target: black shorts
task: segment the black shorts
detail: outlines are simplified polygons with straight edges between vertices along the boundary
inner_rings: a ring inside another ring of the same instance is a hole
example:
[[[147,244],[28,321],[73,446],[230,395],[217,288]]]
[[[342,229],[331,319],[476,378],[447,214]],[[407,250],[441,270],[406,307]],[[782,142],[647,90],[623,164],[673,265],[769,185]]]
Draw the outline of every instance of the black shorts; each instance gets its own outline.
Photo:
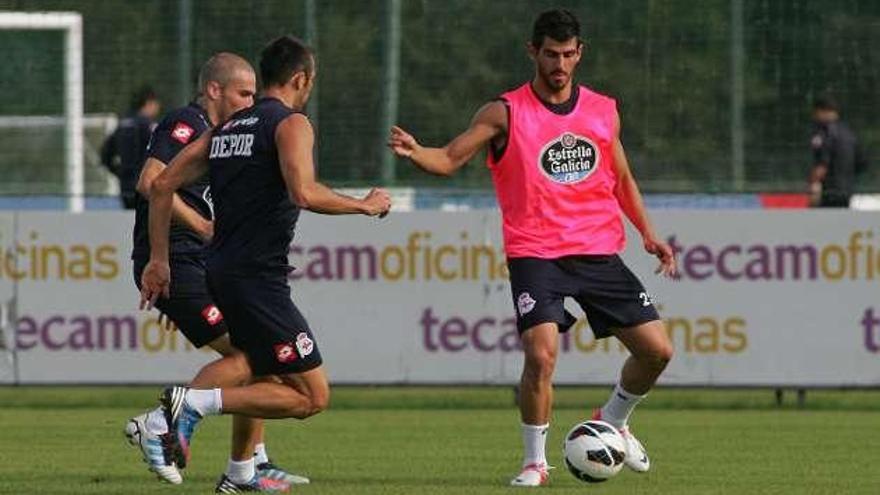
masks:
[[[223,315],[217,307],[208,290],[204,257],[199,255],[173,257],[170,261],[171,276],[170,299],[160,298],[156,301],[155,307],[167,316],[195,347],[200,348],[220,337],[227,334],[227,326]],[[136,259],[132,262],[134,267],[133,274],[137,288],[141,289],[141,276],[147,263],[145,259]]]
[[[581,306],[597,339],[610,336],[614,329],[627,328],[659,319],[658,313],[642,284],[617,255],[588,255],[582,256],[569,256],[557,259],[515,258],[508,260],[511,288],[517,316],[517,327],[520,333],[540,323],[556,322],[561,332],[567,332],[577,319],[564,308],[564,297],[571,297]]]
[[[286,274],[274,275],[249,275],[209,270],[208,275],[210,290],[230,327],[230,336],[232,344],[246,353],[255,376],[276,375],[305,372],[322,364],[322,359],[316,342],[307,322],[292,301]]]

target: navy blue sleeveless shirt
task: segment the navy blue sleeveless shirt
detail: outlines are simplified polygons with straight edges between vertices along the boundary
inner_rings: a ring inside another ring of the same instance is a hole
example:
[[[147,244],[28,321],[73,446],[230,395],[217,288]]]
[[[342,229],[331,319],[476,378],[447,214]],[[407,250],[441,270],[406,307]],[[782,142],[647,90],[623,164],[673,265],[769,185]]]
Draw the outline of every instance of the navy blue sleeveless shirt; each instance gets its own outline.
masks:
[[[207,114],[201,106],[194,102],[169,112],[158,125],[151,135],[147,151],[147,156],[158,160],[167,166],[182,149],[211,127]],[[139,260],[149,259],[150,251],[148,227],[149,223],[149,201],[137,193],[135,207],[135,224],[133,232],[133,244],[132,259]],[[198,234],[183,225],[172,223],[169,236],[169,252],[170,256],[193,254],[203,254],[207,244]],[[212,220],[212,206],[207,174],[195,182],[176,191],[180,198],[207,220]]]
[[[261,98],[254,106],[238,112],[212,132],[209,157],[210,184],[214,203],[214,238],[209,250],[208,262],[209,270],[247,274],[278,273],[289,269],[288,252],[300,210],[291,200],[281,172],[275,138],[276,129],[280,122],[296,112],[275,98]]]

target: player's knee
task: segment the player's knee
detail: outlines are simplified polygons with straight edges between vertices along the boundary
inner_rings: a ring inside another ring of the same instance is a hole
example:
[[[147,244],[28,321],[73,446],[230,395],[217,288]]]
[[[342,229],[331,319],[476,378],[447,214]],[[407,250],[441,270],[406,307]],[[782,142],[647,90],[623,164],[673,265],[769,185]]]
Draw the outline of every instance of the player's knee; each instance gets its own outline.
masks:
[[[662,347],[658,356],[664,367],[671,361],[674,355],[674,349],[671,343],[667,342]]]
[[[328,386],[317,386],[302,394],[301,397],[304,397],[306,404],[304,405],[300,402],[292,406],[290,416],[300,419],[305,419],[320,413],[329,407],[330,397],[330,391]]]
[[[665,368],[672,359],[674,354],[674,349],[671,343],[667,341],[656,345],[651,348],[641,356],[642,361],[647,363],[653,368],[659,371],[665,370]]]
[[[324,411],[329,407],[330,399],[330,394],[328,389],[319,393],[315,394],[311,397],[312,407],[312,415],[318,414]]]
[[[308,402],[307,406],[303,408],[299,407],[292,409],[290,415],[291,416],[298,419],[305,419],[323,412],[329,405],[329,396],[325,395],[319,395],[317,396],[308,397]]]
[[[252,371],[246,355],[240,352],[236,352],[227,357],[230,361],[232,370],[240,385],[248,384],[252,379]]]
[[[556,352],[551,349],[541,349],[530,352],[526,360],[526,371],[537,378],[547,378],[552,376],[555,368],[556,360]]]
[[[655,359],[660,367],[661,369],[665,368],[672,359],[674,354],[674,348],[672,342],[667,338],[657,343],[654,350]]]

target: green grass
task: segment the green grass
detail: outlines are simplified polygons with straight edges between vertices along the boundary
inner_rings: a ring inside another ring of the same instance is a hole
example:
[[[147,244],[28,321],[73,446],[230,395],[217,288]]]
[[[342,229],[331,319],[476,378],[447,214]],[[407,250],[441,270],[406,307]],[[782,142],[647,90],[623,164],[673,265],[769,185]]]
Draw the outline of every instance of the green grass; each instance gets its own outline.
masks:
[[[605,389],[560,389],[547,453],[554,466],[548,490],[555,493],[746,494],[880,494],[880,392],[809,392],[805,411],[797,409],[790,396],[784,408],[777,408],[771,391],[656,390],[635,416],[633,427],[648,448],[654,464],[651,472],[641,476],[627,471],[605,484],[588,486],[577,481],[561,468],[560,443],[566,429],[585,416],[586,404],[604,400]],[[509,493],[517,491],[506,486],[519,464],[520,446],[518,419],[510,388],[338,388],[330,411],[306,421],[272,421],[268,425],[269,451],[278,463],[309,475],[314,484],[295,490],[304,494],[430,494]],[[148,473],[137,452],[125,443],[120,431],[126,419],[153,403],[157,388],[126,388],[0,387],[0,494],[171,494],[210,493],[227,459],[229,418],[208,418],[196,433],[191,466],[185,471],[186,483],[179,487],[160,484]]]

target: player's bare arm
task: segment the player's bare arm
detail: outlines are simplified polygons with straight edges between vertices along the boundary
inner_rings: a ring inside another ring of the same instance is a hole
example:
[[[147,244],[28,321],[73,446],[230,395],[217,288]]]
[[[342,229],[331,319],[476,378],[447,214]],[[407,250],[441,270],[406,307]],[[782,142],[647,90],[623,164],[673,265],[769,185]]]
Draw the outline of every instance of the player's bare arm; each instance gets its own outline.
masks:
[[[153,180],[150,194],[149,211],[150,260],[144,270],[142,277],[141,309],[150,309],[160,296],[170,297],[169,234],[174,193],[180,188],[196,181],[207,171],[207,159],[210,146],[211,133],[206,132],[198,139],[187,146],[172,160],[171,164]]]
[[[172,206],[172,220],[181,224],[193,231],[206,240],[210,240],[213,234],[213,222],[206,219],[194,209],[181,199],[179,195],[175,192],[173,195]],[[149,198],[154,181],[167,167],[163,162],[155,158],[151,157],[146,160],[135,189],[145,198]]]
[[[618,121],[614,144],[614,161],[617,178],[617,184],[615,194],[621,207],[628,218],[642,235],[644,246],[647,252],[657,257],[660,262],[656,272],[666,276],[673,276],[676,271],[676,263],[673,251],[670,246],[659,238],[656,234],[648,216],[640,191],[629,166],[624,149],[619,136],[619,123]]]
[[[507,123],[507,113],[502,101],[493,101],[483,106],[475,115],[468,129],[442,148],[433,148],[421,146],[414,137],[399,127],[392,127],[388,145],[396,155],[408,158],[419,167],[428,172],[436,175],[449,176],[453,174],[491,141],[496,140],[506,135]],[[505,143],[495,143],[500,146]]]
[[[383,189],[373,188],[364,199],[353,198],[336,192],[319,182],[315,176],[313,158],[314,132],[308,119],[303,114],[293,114],[278,125],[275,136],[281,171],[292,201],[299,206],[314,212],[324,214],[363,214],[371,216],[383,215],[389,211],[391,206],[390,195]]]

